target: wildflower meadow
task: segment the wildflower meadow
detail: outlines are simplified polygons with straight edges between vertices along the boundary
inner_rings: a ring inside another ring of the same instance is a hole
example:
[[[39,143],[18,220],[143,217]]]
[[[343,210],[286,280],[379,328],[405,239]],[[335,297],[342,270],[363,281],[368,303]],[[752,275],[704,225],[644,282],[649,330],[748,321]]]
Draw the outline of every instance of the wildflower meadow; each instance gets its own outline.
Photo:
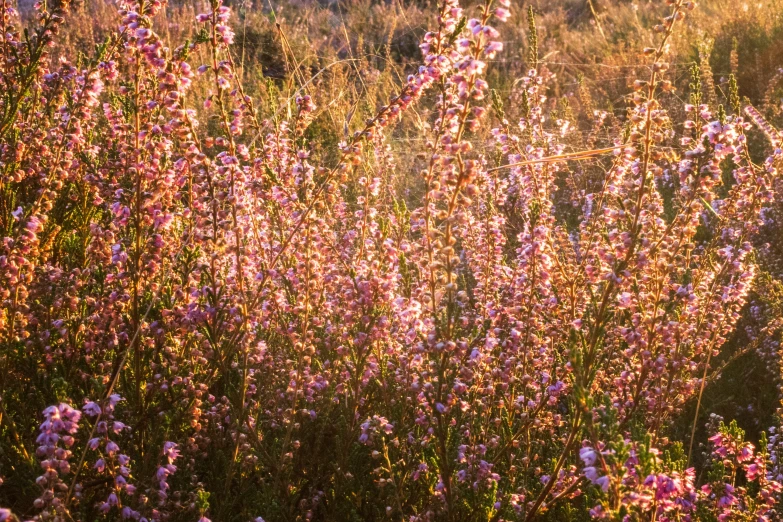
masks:
[[[783,313],[783,207],[781,111],[783,9],[773,1],[751,6],[718,0],[558,0],[557,6],[511,0],[280,2],[125,0],[40,0],[34,5],[0,0],[0,521],[291,522],[775,521],[783,519],[783,411],[779,412]]]

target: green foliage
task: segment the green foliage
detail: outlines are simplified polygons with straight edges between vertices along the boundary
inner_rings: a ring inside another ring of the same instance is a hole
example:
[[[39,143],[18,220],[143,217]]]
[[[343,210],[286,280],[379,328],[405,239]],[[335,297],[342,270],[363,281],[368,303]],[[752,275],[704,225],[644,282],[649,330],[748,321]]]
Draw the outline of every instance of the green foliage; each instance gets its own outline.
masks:
[[[691,104],[697,107],[702,104],[702,89],[701,71],[698,64],[695,63],[690,66],[689,100]]]
[[[731,74],[729,77],[729,102],[730,106],[736,115],[742,114],[741,113],[740,101],[738,85],[735,74]]]
[[[537,69],[538,67],[539,54],[538,47],[538,34],[534,10],[531,4],[528,8],[527,14],[528,24],[528,52],[527,61],[530,69]]]

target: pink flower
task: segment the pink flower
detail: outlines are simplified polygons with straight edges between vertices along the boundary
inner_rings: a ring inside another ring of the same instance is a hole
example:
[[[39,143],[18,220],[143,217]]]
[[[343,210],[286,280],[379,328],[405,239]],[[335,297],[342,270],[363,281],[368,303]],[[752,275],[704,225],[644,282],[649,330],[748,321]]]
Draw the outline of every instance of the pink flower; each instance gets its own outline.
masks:
[[[503,7],[499,7],[498,9],[497,7],[494,13],[496,18],[502,22],[506,22],[510,17],[510,12],[507,8]]]

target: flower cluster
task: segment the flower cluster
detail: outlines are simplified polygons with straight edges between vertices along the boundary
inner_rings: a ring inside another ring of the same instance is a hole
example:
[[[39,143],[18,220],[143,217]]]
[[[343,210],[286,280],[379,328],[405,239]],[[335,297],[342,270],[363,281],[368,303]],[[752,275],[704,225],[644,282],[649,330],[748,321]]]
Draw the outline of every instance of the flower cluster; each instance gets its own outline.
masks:
[[[81,413],[66,403],[60,403],[59,405],[47,407],[43,412],[45,420],[40,427],[40,433],[36,440],[37,445],[36,456],[40,458],[40,463],[43,473],[36,479],[36,483],[42,488],[43,492],[34,502],[35,507],[40,510],[42,519],[55,518],[64,514],[67,496],[63,493],[70,493],[63,477],[68,475],[72,472],[70,460],[72,453],[71,449],[76,442],[73,436],[78,431]]]

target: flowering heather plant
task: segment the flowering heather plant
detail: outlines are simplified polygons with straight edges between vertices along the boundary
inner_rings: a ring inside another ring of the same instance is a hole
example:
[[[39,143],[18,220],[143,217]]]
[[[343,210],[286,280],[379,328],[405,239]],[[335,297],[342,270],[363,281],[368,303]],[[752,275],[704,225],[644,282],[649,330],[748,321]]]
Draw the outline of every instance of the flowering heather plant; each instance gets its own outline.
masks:
[[[696,6],[688,0],[666,0],[655,46],[645,49],[650,75],[635,82],[624,128],[610,129],[606,114],[596,111],[592,130],[615,133],[604,147],[572,152],[579,131],[550,98],[554,75],[538,58],[535,15],[529,10],[528,73],[514,82],[515,118],[490,88],[486,69],[505,50],[500,30],[514,8],[508,0],[443,1],[421,42],[422,60],[383,107],[330,152],[313,147],[311,128],[321,111],[304,84],[268,119],[248,90],[233,45],[232,7],[214,0],[194,20],[194,38],[173,48],[152,23],[166,6],[159,0],[118,0],[116,29],[91,55],[53,60],[48,53],[72,6],[67,0],[38,4],[33,26],[25,30],[9,0],[0,0],[0,300],[0,500],[0,520],[264,521],[315,520],[498,521],[569,520],[779,520],[781,432],[773,428],[757,449],[735,424],[713,423],[707,462],[692,468],[695,429],[684,443],[670,441],[670,426],[691,402],[699,403],[714,361],[741,318],[757,270],[754,241],[777,180],[782,136],[753,106],[712,107],[696,101],[671,116],[667,56],[674,33]],[[410,111],[420,111],[416,172],[402,172],[392,148],[395,124]],[[747,143],[750,132],[765,135],[768,158],[759,162]],[[778,322],[754,330],[760,345],[769,346]]]

